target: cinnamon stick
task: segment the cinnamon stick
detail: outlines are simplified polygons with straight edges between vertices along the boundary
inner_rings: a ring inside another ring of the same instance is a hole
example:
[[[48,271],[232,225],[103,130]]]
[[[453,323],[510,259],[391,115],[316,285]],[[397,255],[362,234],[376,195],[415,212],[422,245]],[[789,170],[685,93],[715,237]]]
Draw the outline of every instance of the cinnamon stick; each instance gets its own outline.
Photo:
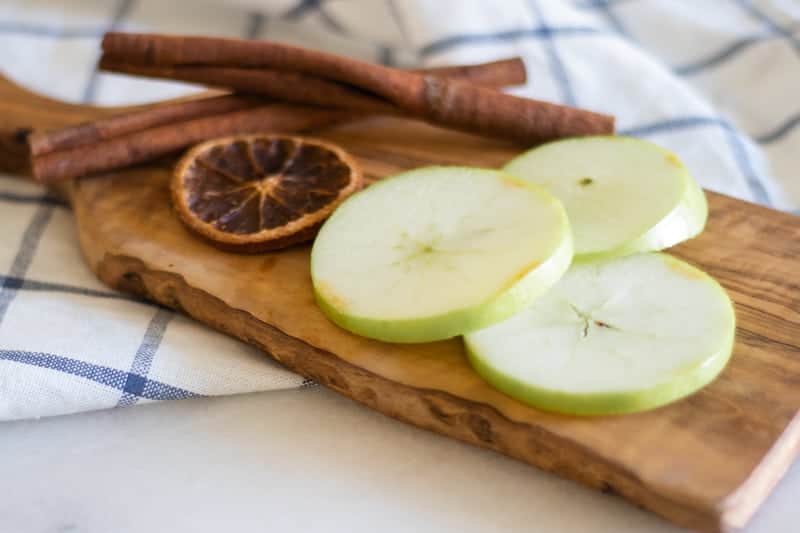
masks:
[[[310,108],[287,104],[272,104],[164,125],[89,144],[45,154],[32,159],[32,171],[34,178],[43,183],[49,183],[144,162],[197,143],[220,136],[268,131],[277,132],[293,132],[322,127],[345,120],[351,116],[347,111]]]
[[[352,85],[381,97],[414,116],[442,125],[477,133],[513,139],[525,143],[536,143],[569,136],[614,133],[614,118],[609,116],[551,103],[513,96],[466,82],[448,79],[428,74],[410,72],[346,58],[323,52],[272,42],[203,37],[175,36],[110,32],[104,36],[102,46],[105,57],[125,63],[149,66],[197,65],[231,67],[259,67],[311,75]]]
[[[34,176],[41,181],[49,182],[76,177],[85,173],[101,172],[149,160],[214,136],[268,130],[274,126],[282,132],[306,128],[296,122],[301,117],[295,116],[283,123],[286,107],[272,106],[270,112],[256,109],[252,119],[229,112],[265,106],[265,101],[259,98],[234,95],[222,95],[146,106],[130,112],[58,130],[32,132],[28,138]],[[304,75],[272,71],[218,68],[172,67],[146,67],[120,65],[119,71],[198,82],[214,85],[220,79],[244,79],[242,85],[228,86],[245,90],[260,82],[274,88],[268,94],[292,101],[295,93],[306,95],[304,99],[330,107],[347,106],[364,111],[398,112],[397,108],[376,97],[342,84]],[[524,64],[519,57],[485,64],[427,69],[428,74],[474,79],[484,84],[503,86],[525,82]],[[292,108],[312,122],[310,127],[327,125],[336,121],[319,110]],[[204,117],[217,118],[218,122],[193,120]],[[343,120],[352,116],[341,112],[336,117]],[[184,70],[191,73],[181,78],[176,73]],[[266,113],[267,120],[259,123]]]
[[[156,66],[126,63],[104,55],[98,64],[101,70],[161,79],[178,80],[214,87],[223,87],[241,92],[261,95],[287,102],[307,104],[378,113],[395,113],[400,111],[395,106],[376,96],[348,85],[309,75],[264,68],[255,69],[231,67],[186,65]],[[524,64],[519,57],[484,64],[433,68],[419,71],[426,74],[464,80],[487,86],[500,87],[524,83],[526,79]]]
[[[343,84],[308,75],[263,68],[256,69],[196,66],[151,66],[123,63],[108,57],[102,57],[98,67],[104,71],[136,75],[161,79],[186,81],[212,87],[231,89],[240,92],[259,95],[286,102],[378,113],[389,113],[396,112],[397,108],[383,99]]]
[[[119,136],[157,126],[205,116],[263,105],[263,101],[238,95],[222,95],[143,107],[139,110],[53,131],[33,131],[28,138],[30,153],[34,157],[48,153]],[[268,93],[291,102],[310,100],[321,105],[341,107],[349,101],[355,109],[389,111],[389,105],[354,89],[335,83],[311,77],[273,71],[265,75],[252,71],[234,73],[233,80],[248,76],[253,77],[239,85],[229,84],[230,88],[246,90],[258,82],[268,86],[275,81],[279,89]],[[469,79],[488,86],[506,86],[524,83],[526,78],[524,64],[519,57],[484,64],[433,68],[424,70],[431,74]],[[101,60],[101,68],[111,71],[135,74],[151,77],[180,80],[213,85],[224,79],[229,69],[184,67],[170,68],[118,65],[114,60]],[[308,95],[310,86],[313,90],[310,98],[298,99],[294,94],[297,89]],[[345,92],[344,101],[336,97]],[[291,82],[308,81],[293,86]]]
[[[140,110],[80,124],[58,130],[50,131],[35,130],[28,135],[28,143],[31,156],[35,157],[59,150],[63,150],[112,138],[161,125],[264,105],[259,99],[232,95],[217,96],[145,106]]]
[[[486,63],[467,65],[460,65],[419,69],[411,70],[419,74],[429,74],[441,76],[454,80],[460,80],[487,87],[502,88],[525,84],[527,80],[526,67],[521,57],[514,57]]]

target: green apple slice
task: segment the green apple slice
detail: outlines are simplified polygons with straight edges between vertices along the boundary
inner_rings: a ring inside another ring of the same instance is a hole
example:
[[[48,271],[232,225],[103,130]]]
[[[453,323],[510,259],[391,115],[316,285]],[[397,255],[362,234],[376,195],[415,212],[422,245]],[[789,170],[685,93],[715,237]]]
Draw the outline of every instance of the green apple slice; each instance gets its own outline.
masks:
[[[708,212],[706,200],[702,190],[675,154],[649,142],[629,137],[600,136],[569,139],[546,144],[522,154],[508,163],[504,170],[527,181],[541,185],[562,201],[567,211],[573,232],[576,261],[605,258],[643,252],[661,250],[698,235],[704,228]]]
[[[487,381],[498,389],[519,400],[542,409],[571,414],[611,414],[632,412],[660,406],[690,394],[713,380],[726,364],[732,352],[735,324],[733,306],[724,289],[707,274],[666,254],[652,253],[574,265],[559,283],[527,309],[508,320],[464,337],[472,367]]]
[[[425,342],[449,338],[502,320],[521,310],[558,281],[569,266],[572,256],[571,234],[563,205],[541,188],[512,177],[500,171],[457,167],[426,167],[385,179],[345,201],[323,225],[312,248],[311,273],[316,300],[324,313],[336,324],[359,335],[391,342]]]

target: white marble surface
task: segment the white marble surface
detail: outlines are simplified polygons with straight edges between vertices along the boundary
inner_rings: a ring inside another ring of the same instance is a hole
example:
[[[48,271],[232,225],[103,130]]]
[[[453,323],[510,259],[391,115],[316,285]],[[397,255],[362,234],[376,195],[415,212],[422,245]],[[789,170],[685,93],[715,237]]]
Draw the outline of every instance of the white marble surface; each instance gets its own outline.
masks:
[[[0,533],[122,533],[250,531],[437,532],[630,532],[675,533],[679,529],[612,496],[600,494],[499,455],[450,440],[388,419],[323,389],[319,388],[214,399],[191,400],[0,425]],[[800,464],[796,464],[747,529],[747,533],[797,533],[800,522]]]

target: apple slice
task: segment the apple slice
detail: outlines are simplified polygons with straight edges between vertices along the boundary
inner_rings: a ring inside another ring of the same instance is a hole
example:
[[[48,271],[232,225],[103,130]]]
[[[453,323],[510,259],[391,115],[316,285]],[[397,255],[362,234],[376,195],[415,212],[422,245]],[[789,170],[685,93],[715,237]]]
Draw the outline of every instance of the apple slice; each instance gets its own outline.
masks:
[[[424,342],[449,338],[500,321],[522,309],[557,282],[569,266],[572,256],[572,242],[566,214],[561,204],[541,188],[495,170],[454,167],[426,167],[385,179],[345,201],[324,224],[314,243],[311,260],[311,273],[316,299],[323,312],[336,324],[359,335],[392,342]]]
[[[626,255],[641,252],[661,250],[693,237],[702,232],[707,218],[707,204],[703,192],[676,155],[650,142],[628,137],[599,136],[569,139],[546,144],[522,154],[508,163],[504,170],[527,181],[541,185],[562,201],[567,211],[573,232],[576,261]]]
[[[476,371],[493,386],[519,400],[542,409],[573,414],[608,414],[632,412],[660,406],[690,394],[714,379],[729,359],[733,345],[735,325],[733,306],[724,289],[706,273],[666,254],[652,253],[574,265],[558,284],[526,310],[500,324],[466,335],[465,341],[470,360]]]

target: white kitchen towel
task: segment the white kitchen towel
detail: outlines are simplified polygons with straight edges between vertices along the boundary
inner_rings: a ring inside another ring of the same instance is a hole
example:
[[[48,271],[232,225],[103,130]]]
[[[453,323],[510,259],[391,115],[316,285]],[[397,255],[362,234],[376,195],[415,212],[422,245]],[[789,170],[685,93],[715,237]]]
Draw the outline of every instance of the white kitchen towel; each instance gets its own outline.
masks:
[[[706,188],[800,214],[800,4],[795,0],[407,0],[219,0],[206,2],[149,0],[4,0],[0,5],[0,71],[35,91],[70,101],[112,105],[173,97],[195,89],[179,83],[159,82],[96,73],[95,66],[101,34],[109,29],[205,34],[271,39],[342,53],[362,59],[404,66],[478,62],[515,55],[526,58],[530,82],[516,93],[616,114],[621,133],[647,138],[676,151]],[[82,262],[70,211],[34,186],[6,176],[0,179],[0,420],[46,416],[161,400],[296,387],[308,382],[283,369],[252,348],[208,329],[182,316],[108,290],[95,279]]]

